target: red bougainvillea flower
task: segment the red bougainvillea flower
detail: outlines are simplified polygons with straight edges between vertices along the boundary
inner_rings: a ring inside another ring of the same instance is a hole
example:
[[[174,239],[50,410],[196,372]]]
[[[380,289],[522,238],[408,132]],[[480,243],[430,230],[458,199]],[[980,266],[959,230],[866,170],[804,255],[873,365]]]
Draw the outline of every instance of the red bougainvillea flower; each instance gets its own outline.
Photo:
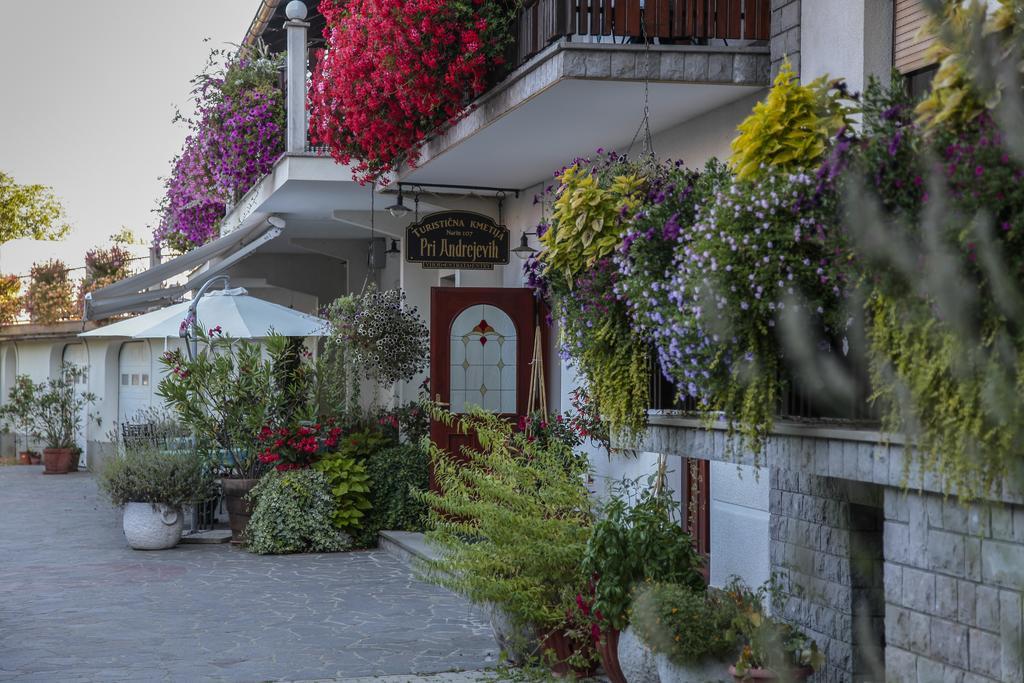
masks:
[[[339,163],[355,162],[355,177],[361,182],[377,180],[403,162],[413,167],[418,159],[418,146],[431,134],[449,125],[463,113],[468,102],[486,90],[488,77],[504,60],[503,54],[511,38],[510,27],[517,3],[493,0],[321,0],[320,9],[327,23],[324,33],[328,48],[320,51],[313,75],[310,99],[310,142],[327,147]]]

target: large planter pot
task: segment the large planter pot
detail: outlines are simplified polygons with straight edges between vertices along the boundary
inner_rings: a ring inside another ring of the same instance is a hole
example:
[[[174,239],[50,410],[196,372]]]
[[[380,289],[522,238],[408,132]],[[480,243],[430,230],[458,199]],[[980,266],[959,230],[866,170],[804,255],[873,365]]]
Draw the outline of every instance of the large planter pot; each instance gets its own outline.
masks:
[[[580,668],[572,665],[569,660],[577,653],[593,655],[593,646],[589,639],[583,643],[570,636],[561,629],[550,631],[541,629],[538,633],[542,658],[556,677],[565,677],[574,676],[578,679],[592,677],[596,672],[596,667]]]
[[[661,683],[732,683],[732,677],[729,672],[729,664],[725,661],[713,659],[708,659],[698,663],[680,665],[673,662],[665,655],[660,653],[655,655],[657,670]]]
[[[155,504],[135,502],[128,502],[125,507],[123,515],[123,529],[129,547],[139,550],[159,550],[173,547],[181,540],[183,529],[183,515],[180,509],[160,503]]]
[[[659,676],[655,656],[650,650],[639,638],[630,625],[618,635],[617,662],[624,679],[629,683],[659,683]]]
[[[611,683],[630,683],[621,669],[618,657],[618,646],[620,638],[620,630],[612,628],[601,633],[601,640],[597,645],[597,649],[603,670]]]
[[[518,665],[524,665],[529,657],[536,654],[539,648],[536,634],[531,628],[519,626],[514,621],[506,612],[496,605],[489,605],[488,614],[494,637],[500,651],[511,664]]]
[[[70,471],[71,463],[73,456],[71,449],[56,449],[46,448],[43,452],[43,460],[45,468],[43,474],[65,474]]]
[[[252,512],[252,504],[245,498],[258,482],[258,479],[222,479],[222,485],[225,502],[229,516],[229,524],[232,534],[231,543],[240,544],[244,542],[244,534]]]
[[[807,680],[814,673],[814,669],[810,667],[804,667],[790,671],[783,680],[779,674],[772,670],[768,669],[751,669],[743,676],[738,675],[734,666],[729,665],[728,672],[735,682],[740,683],[754,681],[759,681],[765,683],[784,680],[788,682],[796,683]]]

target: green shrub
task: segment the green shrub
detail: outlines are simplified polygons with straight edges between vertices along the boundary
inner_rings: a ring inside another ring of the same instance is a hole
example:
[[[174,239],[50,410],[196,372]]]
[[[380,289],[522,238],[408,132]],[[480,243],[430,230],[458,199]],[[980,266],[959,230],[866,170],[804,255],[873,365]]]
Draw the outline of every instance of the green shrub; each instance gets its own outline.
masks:
[[[429,484],[429,466],[427,454],[420,448],[409,445],[401,445],[375,452],[366,463],[370,481],[370,507],[362,521],[362,525],[355,539],[356,546],[373,547],[381,530],[424,531],[427,509],[424,501],[414,492],[426,492]]]
[[[624,629],[628,622],[628,612],[634,586],[643,581],[663,581],[683,584],[693,590],[704,590],[704,580],[700,570],[703,562],[694,549],[692,539],[671,516],[673,502],[670,496],[646,490],[640,493],[631,507],[628,498],[614,496],[605,506],[588,541],[583,566],[585,575],[595,577],[593,608],[616,629]]]
[[[162,452],[155,447],[129,448],[123,457],[113,457],[107,460],[99,475],[98,482],[99,488],[115,506],[122,506],[130,502],[162,503],[176,507],[186,503],[198,502],[210,498],[214,491],[214,482],[210,465],[195,453],[172,453]]]
[[[718,590],[698,591],[678,584],[654,583],[638,591],[634,601],[632,624],[641,640],[655,652],[667,655],[674,662],[681,665],[694,664],[710,658],[727,659],[737,654],[742,643],[745,616],[740,605],[727,594]]]
[[[343,453],[333,453],[323,456],[313,467],[318,473],[322,473],[334,502],[331,519],[335,528],[348,530],[358,527],[365,512],[370,509],[370,479],[365,466],[354,457]]]
[[[335,500],[331,493],[327,477],[321,472],[308,469],[299,469],[282,472],[272,471],[264,475],[248,496],[255,505],[246,532],[248,551],[259,554],[282,554],[304,552],[333,552],[347,549],[350,539],[333,525]]]
[[[583,467],[567,468],[562,443],[553,440],[546,448],[513,431],[513,426],[494,415],[475,410],[459,417],[439,410],[434,417],[455,426],[463,433],[474,433],[482,447],[474,450],[466,449],[458,460],[432,446],[431,454],[437,485],[442,493],[428,492],[421,496],[428,506],[431,527],[426,539],[440,551],[440,559],[428,563],[427,579],[461,594],[473,602],[497,605],[519,625],[548,629],[564,628],[569,610],[587,583],[581,567],[592,520],[590,497],[585,484],[586,471]]]

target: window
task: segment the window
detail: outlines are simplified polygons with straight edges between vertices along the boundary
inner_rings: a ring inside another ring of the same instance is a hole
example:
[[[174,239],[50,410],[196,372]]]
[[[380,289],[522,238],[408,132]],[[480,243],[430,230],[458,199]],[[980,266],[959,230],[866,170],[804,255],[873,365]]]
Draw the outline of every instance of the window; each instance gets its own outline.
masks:
[[[922,99],[930,92],[933,79],[938,69],[937,65],[932,65],[906,75],[905,80],[908,93],[916,100]]]
[[[900,73],[909,74],[920,70],[930,65],[932,61],[926,56],[935,39],[934,35],[921,35],[921,30],[927,23],[931,15],[923,0],[895,0],[895,21],[893,39],[893,50],[894,66]]]
[[[450,339],[450,367],[451,411],[462,412],[471,404],[493,412],[516,413],[517,347],[517,335],[514,323],[505,312],[494,306],[481,304],[472,306],[462,311],[452,323]]]

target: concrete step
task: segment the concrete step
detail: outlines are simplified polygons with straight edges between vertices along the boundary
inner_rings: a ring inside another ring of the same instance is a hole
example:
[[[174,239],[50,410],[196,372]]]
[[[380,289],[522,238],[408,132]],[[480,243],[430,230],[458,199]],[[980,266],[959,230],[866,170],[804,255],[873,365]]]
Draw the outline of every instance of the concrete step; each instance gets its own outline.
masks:
[[[424,534],[419,532],[395,531],[382,531],[379,535],[379,547],[400,557],[404,560],[411,563],[414,559],[430,560],[439,559],[439,552],[427,544]]]

